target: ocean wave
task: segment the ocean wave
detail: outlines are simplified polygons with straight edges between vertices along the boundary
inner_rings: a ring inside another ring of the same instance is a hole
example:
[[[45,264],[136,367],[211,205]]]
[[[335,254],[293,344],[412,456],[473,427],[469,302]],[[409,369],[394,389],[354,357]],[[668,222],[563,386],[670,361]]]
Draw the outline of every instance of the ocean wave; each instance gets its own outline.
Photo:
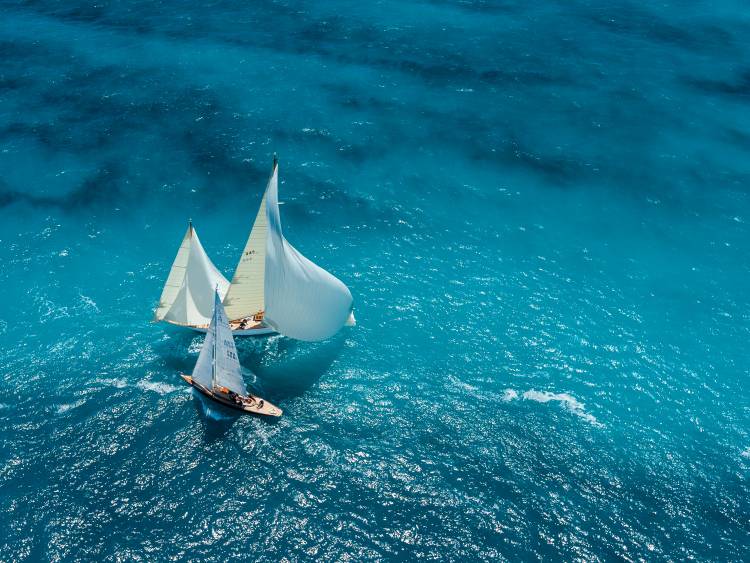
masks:
[[[556,402],[561,404],[565,409],[586,421],[596,427],[604,427],[604,425],[597,420],[595,416],[587,412],[584,404],[568,393],[555,393],[548,391],[539,391],[534,389],[523,392],[520,396],[523,400],[527,400],[543,404],[551,402]],[[519,398],[519,393],[513,389],[506,389],[502,397],[503,402],[509,402]]]
[[[62,414],[71,410],[77,408],[81,406],[86,402],[84,398],[79,400],[71,403],[66,403],[58,405],[56,409],[56,414]]]
[[[523,400],[529,400],[541,403],[545,403],[553,401],[560,403],[569,411],[595,426],[603,427],[603,424],[599,423],[595,417],[585,411],[584,404],[579,401],[574,397],[566,393],[555,393],[544,391],[529,390],[522,394]]]

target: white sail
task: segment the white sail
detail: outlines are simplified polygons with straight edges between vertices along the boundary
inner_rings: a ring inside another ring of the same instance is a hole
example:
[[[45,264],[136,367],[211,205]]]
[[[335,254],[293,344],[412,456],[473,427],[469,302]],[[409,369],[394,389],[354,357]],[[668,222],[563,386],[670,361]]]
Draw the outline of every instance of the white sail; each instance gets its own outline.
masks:
[[[157,307],[154,313],[154,321],[158,321],[162,320],[172,305],[183,284],[189,255],[191,236],[193,231],[191,223],[188,228],[183,238],[174,261],[172,265],[166,281]]]
[[[266,192],[266,205],[268,228],[266,251],[264,288],[265,298],[265,313],[264,322],[283,335],[300,340],[317,341],[331,337],[345,324],[351,313],[353,300],[349,289],[338,279],[306,258],[283,238],[278,203],[278,166],[276,162]]]
[[[266,198],[264,194],[250,234],[224,300],[225,311],[229,319],[235,320],[245,318],[259,313],[264,310],[264,287],[266,248],[268,229],[266,206]]]
[[[238,394],[245,395],[247,391],[242,376],[236,348],[231,330],[220,296],[216,292],[215,299],[215,311],[213,320],[215,344],[215,361],[214,382],[216,386],[225,387]]]
[[[246,395],[246,387],[243,379],[235,345],[218,290],[214,294],[214,308],[212,318],[197,362],[192,375],[192,379],[212,391],[216,387],[224,387],[240,395]]]
[[[214,345],[215,337],[213,327],[210,327],[206,334],[200,353],[192,374],[192,379],[200,384],[207,389],[211,390],[213,386],[214,355],[215,349]]]
[[[221,297],[226,294],[229,283],[216,268],[205,252],[195,230],[191,224],[181,245],[169,276],[165,285],[159,305],[155,313],[155,320],[164,320],[183,325],[206,326],[212,317],[213,307],[213,294],[216,287]]]

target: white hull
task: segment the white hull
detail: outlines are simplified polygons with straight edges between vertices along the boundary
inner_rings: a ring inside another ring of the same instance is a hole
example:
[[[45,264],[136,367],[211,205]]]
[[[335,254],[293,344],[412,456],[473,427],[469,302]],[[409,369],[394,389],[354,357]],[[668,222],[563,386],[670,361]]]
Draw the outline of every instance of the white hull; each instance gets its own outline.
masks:
[[[254,329],[232,329],[232,336],[261,336],[274,334],[277,332],[272,329],[267,327],[262,327]],[[202,333],[206,333],[208,329],[190,326],[186,326],[185,328],[188,328],[194,331]]]
[[[268,327],[262,326],[257,328],[241,329],[232,329],[232,336],[264,336],[274,334],[276,334],[276,331]],[[169,321],[162,321],[174,327],[187,329],[204,334],[208,332],[208,326],[201,327],[190,325],[185,325]]]

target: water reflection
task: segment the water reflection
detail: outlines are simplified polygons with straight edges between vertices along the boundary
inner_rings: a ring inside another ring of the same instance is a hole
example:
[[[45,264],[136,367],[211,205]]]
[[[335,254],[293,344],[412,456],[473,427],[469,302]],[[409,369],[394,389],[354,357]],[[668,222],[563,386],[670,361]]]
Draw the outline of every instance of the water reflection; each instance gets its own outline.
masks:
[[[237,411],[228,408],[206,397],[194,389],[192,389],[193,402],[202,424],[206,441],[210,443],[223,438],[237,420],[243,415]]]
[[[279,336],[268,338],[261,342],[242,342],[239,348],[242,363],[256,375],[255,381],[252,385],[260,393],[280,399],[299,396],[315,384],[329,369],[332,364],[340,354],[346,342],[346,334],[342,332],[330,339],[320,343],[304,342]]]

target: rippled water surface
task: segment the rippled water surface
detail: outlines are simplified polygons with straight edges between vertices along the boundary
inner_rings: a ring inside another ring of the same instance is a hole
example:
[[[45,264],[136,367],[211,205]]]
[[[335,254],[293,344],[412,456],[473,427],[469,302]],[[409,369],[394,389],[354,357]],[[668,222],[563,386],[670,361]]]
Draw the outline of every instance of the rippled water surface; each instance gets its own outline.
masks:
[[[697,559],[742,560],[750,547],[750,301],[748,297],[750,198],[750,17],[743,2],[513,1],[142,2],[1,2],[0,43],[0,560],[298,560]],[[359,325],[320,345],[277,337],[240,340],[239,349],[248,384],[285,409],[277,423],[233,415],[192,395],[177,376],[193,367],[203,337],[150,324],[151,313],[189,217],[224,275],[230,276],[259,203],[274,151],[280,153],[284,231],[296,247],[343,279],[354,293]]]

